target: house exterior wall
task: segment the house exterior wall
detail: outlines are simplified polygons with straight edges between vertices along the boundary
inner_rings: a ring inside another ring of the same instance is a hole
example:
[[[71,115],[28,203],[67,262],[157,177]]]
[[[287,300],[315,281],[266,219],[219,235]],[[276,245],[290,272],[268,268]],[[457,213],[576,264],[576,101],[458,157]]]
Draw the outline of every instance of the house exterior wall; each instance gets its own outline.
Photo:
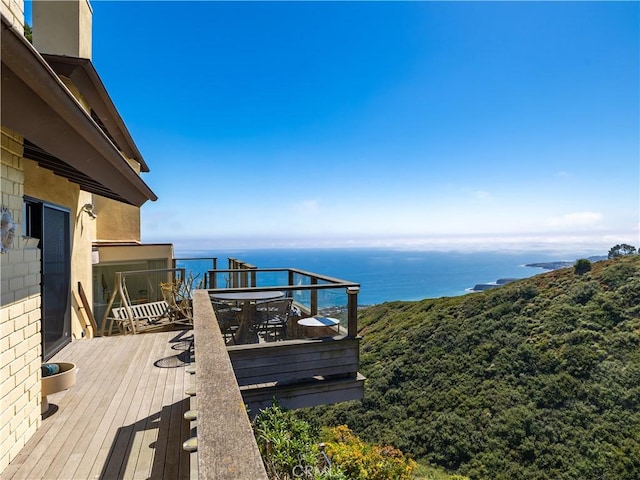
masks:
[[[40,391],[41,341],[40,252],[37,239],[22,237],[22,214],[24,178],[22,151],[22,137],[3,128],[1,134],[1,179],[2,205],[11,211],[16,228],[13,248],[0,256],[1,299],[0,318],[0,474],[40,426],[41,419],[40,404]]]
[[[2,206],[11,213],[15,226],[13,248],[0,255],[0,477],[3,472],[41,425],[41,366],[42,362],[41,273],[41,253],[38,239],[25,237],[24,196],[69,209],[71,253],[71,339],[75,340],[92,333],[80,298],[78,284],[81,283],[90,306],[93,302],[92,248],[94,243],[99,237],[98,230],[106,241],[139,243],[140,239],[140,211],[138,207],[118,203],[81,190],[79,186],[39,166],[37,162],[24,158],[23,137],[2,125],[0,129],[1,144],[0,173]],[[76,0],[67,2],[34,2],[34,23],[37,9],[39,18],[47,20],[40,7],[48,8],[55,5],[77,9],[72,12],[64,11],[63,25],[77,17],[78,29],[71,27],[68,33],[77,37],[77,51],[48,51],[90,59],[91,8],[87,0]],[[24,0],[0,0],[0,10],[4,18],[9,19],[13,28],[22,35],[24,27]],[[61,80],[89,113],[89,106],[69,77]],[[93,218],[82,209],[85,204],[93,204],[98,218]],[[172,250],[166,246],[160,249],[170,263]],[[140,164],[127,158],[130,165],[139,172]],[[47,42],[59,33],[49,32]],[[47,28],[43,21],[37,28]],[[151,253],[160,254],[154,246]],[[34,24],[34,42],[36,41],[36,28]],[[49,16],[48,21],[57,22]]]
[[[145,244],[136,246],[126,245],[104,245],[98,246],[100,263],[121,263],[135,261],[166,259],[166,264],[164,268],[172,268],[173,244]]]
[[[11,23],[14,28],[19,31],[23,31],[24,27],[24,0],[1,0],[0,7],[0,11],[6,18],[11,20]]]
[[[33,2],[33,40],[35,48],[41,52],[91,59],[92,41],[92,8],[87,0],[74,1],[43,1]]]
[[[100,242],[118,241],[125,242],[140,242],[141,238],[140,223],[140,208],[112,200],[102,197],[95,196],[95,212],[98,216],[96,224],[97,224],[96,240]]]
[[[82,338],[87,322],[78,291],[78,282],[81,282],[90,303],[92,299],[92,263],[91,258],[92,242],[95,237],[97,219],[93,219],[81,209],[86,203],[93,203],[93,195],[87,192],[81,191],[78,185],[54,174],[50,170],[39,167],[37,163],[28,159],[23,160],[25,174],[24,193],[26,195],[70,210],[71,236],[71,333],[72,339]]]

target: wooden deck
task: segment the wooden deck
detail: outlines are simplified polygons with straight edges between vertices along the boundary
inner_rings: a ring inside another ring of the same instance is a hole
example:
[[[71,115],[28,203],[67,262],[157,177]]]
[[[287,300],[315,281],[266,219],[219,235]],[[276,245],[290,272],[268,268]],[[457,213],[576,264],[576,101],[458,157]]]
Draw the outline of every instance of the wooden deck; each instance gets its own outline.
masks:
[[[47,397],[54,411],[42,421],[42,426],[17,457],[3,472],[2,479],[62,479],[67,480],[139,478],[144,479],[182,479],[195,478],[197,467],[190,455],[182,450],[182,442],[190,436],[189,424],[181,415],[189,409],[190,399],[183,393],[194,381],[184,367],[190,360],[190,343],[192,331],[173,331],[126,336],[105,337],[76,341],[66,347],[50,361],[69,361],[78,365],[77,382],[71,389]]]

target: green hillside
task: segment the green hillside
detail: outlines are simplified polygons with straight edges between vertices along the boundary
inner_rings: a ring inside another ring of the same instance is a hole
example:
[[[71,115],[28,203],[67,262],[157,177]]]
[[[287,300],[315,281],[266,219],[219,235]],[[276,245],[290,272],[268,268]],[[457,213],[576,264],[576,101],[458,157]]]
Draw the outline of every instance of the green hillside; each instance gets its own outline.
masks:
[[[364,400],[308,410],[299,415],[324,425],[346,424],[364,440],[393,445],[425,464],[437,465],[474,479],[640,479],[640,254],[593,263],[590,271],[579,276],[573,267],[547,273],[484,292],[452,298],[387,303],[362,310],[359,321],[362,335],[361,370],[367,379]]]

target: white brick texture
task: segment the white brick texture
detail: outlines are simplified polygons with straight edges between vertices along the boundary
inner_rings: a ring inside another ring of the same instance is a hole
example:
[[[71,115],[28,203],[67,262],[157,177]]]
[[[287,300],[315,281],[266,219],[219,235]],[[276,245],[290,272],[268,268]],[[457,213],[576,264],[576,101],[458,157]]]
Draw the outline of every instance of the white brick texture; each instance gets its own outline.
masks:
[[[16,233],[13,248],[9,253],[0,255],[1,296],[0,317],[0,474],[14,458],[40,425],[40,367],[41,363],[40,312],[40,253],[37,248],[27,245],[21,235],[23,178],[22,159],[22,138],[3,128],[2,132],[1,165],[2,206],[9,208],[16,224]],[[7,0],[1,0],[6,6]]]

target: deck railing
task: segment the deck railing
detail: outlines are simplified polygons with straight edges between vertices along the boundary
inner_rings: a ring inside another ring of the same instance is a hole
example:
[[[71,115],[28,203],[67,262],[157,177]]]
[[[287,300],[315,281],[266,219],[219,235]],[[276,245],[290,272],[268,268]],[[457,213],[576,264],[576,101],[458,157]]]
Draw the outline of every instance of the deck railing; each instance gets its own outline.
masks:
[[[198,478],[202,480],[231,480],[244,479],[267,480],[267,475],[255,439],[240,390],[220,331],[216,322],[212,306],[204,290],[194,292],[194,323],[196,379],[197,427],[198,450],[197,454],[198,468]]]
[[[359,373],[358,298],[359,284],[291,268],[256,269],[248,268],[208,271],[209,285],[220,285],[216,277],[232,279],[225,288],[210,289],[206,291],[210,299],[236,297],[241,298],[247,294],[275,292],[280,296],[291,298],[297,313],[290,316],[285,337],[272,342],[267,335],[262,339],[258,332],[243,336],[243,322],[251,322],[251,314],[258,315],[258,301],[244,300],[238,304],[238,313],[241,317],[237,332],[226,337],[227,351],[244,400],[253,415],[271,404],[274,398],[285,408],[301,408],[363,398],[364,378]],[[313,316],[337,319],[340,324],[328,326],[302,326],[297,323],[300,318]],[[214,321],[221,321],[214,313]]]
[[[294,268],[277,268],[261,269],[240,260],[229,258],[229,266],[238,268],[216,269],[217,258],[198,259],[191,258],[173,262],[181,267],[153,270],[141,270],[117,272],[114,282],[116,286],[100,318],[101,335],[112,331],[104,332],[108,326],[108,319],[112,317],[111,307],[152,302],[162,300],[161,282],[190,283],[189,289],[206,288],[211,297],[220,293],[267,292],[281,291],[283,297],[291,299],[293,307],[286,331],[285,340],[312,338],[346,336],[352,338],[357,336],[357,320],[359,284]],[[304,327],[297,324],[298,319],[315,316],[329,317],[338,321],[338,325],[325,327]],[[197,274],[198,282],[190,282],[194,272],[188,269],[188,261],[202,262],[204,261],[215,268]],[[135,284],[134,290],[139,290],[143,285],[148,293],[144,299],[129,297],[127,282]]]
[[[206,284],[210,286],[208,292],[211,298],[220,293],[265,292],[281,291],[288,298],[292,298],[295,311],[298,311],[301,317],[323,316],[335,318],[340,321],[339,327],[334,329],[337,336],[346,332],[346,336],[353,338],[358,335],[357,321],[359,284],[294,268],[271,268],[263,269],[244,264],[242,268],[209,270],[206,274]],[[300,329],[295,325],[295,315],[288,331],[288,339],[304,338],[309,329]],[[318,330],[326,335],[331,329]]]

